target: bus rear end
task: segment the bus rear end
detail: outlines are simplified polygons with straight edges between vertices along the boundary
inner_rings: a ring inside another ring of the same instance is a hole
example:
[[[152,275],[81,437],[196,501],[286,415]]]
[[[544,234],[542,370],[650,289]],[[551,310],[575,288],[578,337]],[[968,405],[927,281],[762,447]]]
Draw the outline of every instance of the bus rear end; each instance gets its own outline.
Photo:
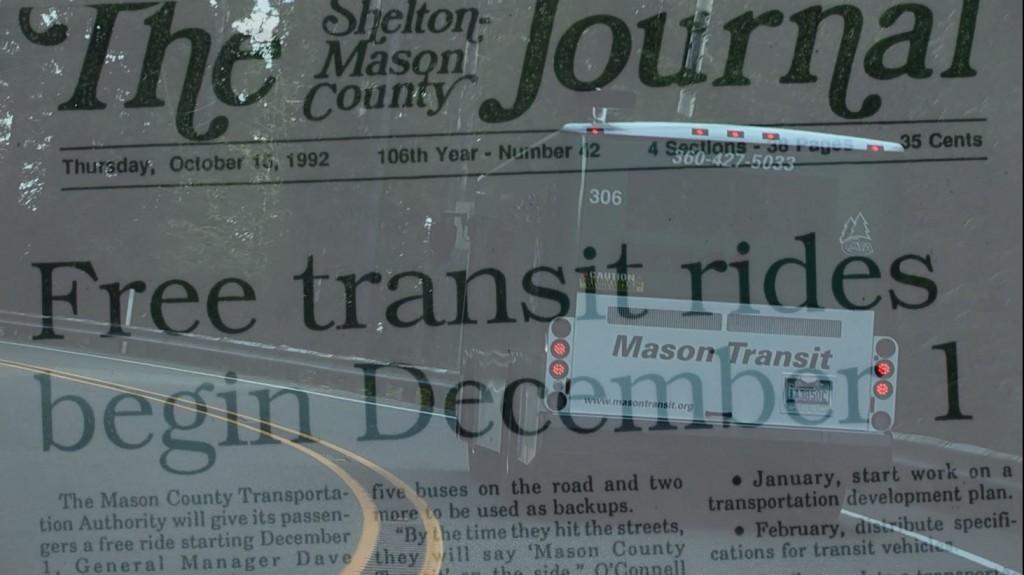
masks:
[[[873,312],[826,309],[810,309],[620,296],[583,293],[577,297],[575,317],[555,319],[549,327],[547,342],[548,363],[545,378],[545,406],[549,412],[570,423],[575,418],[610,418],[621,428],[644,427],[652,430],[669,429],[679,422],[692,429],[730,426],[860,434],[882,436],[891,428],[895,414],[898,348],[893,338],[873,336]]]

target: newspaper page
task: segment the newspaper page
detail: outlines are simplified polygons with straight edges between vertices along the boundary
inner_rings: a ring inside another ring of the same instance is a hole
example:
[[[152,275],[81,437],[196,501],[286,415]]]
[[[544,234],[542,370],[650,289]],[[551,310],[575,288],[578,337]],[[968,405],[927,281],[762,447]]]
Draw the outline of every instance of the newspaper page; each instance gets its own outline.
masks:
[[[0,572],[18,575],[136,574],[609,575],[978,575],[1022,572],[1021,3],[1004,0],[937,0],[928,2],[688,0],[332,0],[119,1],[3,0],[0,14]]]

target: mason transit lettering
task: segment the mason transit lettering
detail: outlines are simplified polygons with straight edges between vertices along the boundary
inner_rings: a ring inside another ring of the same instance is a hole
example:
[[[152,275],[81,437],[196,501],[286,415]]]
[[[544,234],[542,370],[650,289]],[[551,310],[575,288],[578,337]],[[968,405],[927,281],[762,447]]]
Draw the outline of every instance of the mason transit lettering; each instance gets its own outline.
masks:
[[[730,364],[784,367],[788,368],[831,369],[830,362],[833,358],[833,351],[816,346],[810,351],[768,350],[751,347],[747,343],[730,341],[727,348],[722,348]],[[713,361],[716,350],[713,346],[684,344],[662,343],[644,340],[644,336],[627,336],[619,333],[615,339],[611,355],[615,357],[703,362],[708,363]]]
[[[634,336],[630,337],[620,334],[616,337],[612,353],[612,357],[625,357],[668,360],[675,359],[681,361],[712,362],[716,350],[711,346],[697,346],[685,344],[679,345],[667,343],[644,342],[644,336]]]

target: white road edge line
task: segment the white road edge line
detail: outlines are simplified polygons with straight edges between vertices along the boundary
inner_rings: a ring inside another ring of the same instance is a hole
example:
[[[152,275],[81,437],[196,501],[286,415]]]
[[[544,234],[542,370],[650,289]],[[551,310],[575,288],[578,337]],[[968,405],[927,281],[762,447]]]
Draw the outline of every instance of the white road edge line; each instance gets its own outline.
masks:
[[[841,514],[877,525],[936,547],[987,568],[995,570],[1005,575],[1021,575],[1021,573],[1012,570],[982,557],[947,543],[902,528],[876,519],[843,509]]]
[[[216,380],[224,377],[221,375],[175,367],[90,353],[71,351],[36,345],[4,341],[0,341],[0,345],[4,345],[27,348],[92,358],[172,371],[212,378]],[[384,403],[373,402],[295,387],[274,384],[237,377],[236,381],[249,384],[277,389],[289,390],[316,396],[365,405],[373,404],[378,407],[413,413],[423,414],[423,411]],[[430,411],[428,415],[455,420],[454,416]]]

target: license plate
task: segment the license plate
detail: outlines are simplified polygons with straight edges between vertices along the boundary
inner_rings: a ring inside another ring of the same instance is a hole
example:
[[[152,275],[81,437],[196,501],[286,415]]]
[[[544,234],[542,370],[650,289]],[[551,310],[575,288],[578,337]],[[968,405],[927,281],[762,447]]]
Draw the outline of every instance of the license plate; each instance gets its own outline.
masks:
[[[831,411],[833,386],[831,380],[823,378],[810,376],[787,376],[785,382],[783,410],[788,413],[801,413],[816,414],[827,413]]]

